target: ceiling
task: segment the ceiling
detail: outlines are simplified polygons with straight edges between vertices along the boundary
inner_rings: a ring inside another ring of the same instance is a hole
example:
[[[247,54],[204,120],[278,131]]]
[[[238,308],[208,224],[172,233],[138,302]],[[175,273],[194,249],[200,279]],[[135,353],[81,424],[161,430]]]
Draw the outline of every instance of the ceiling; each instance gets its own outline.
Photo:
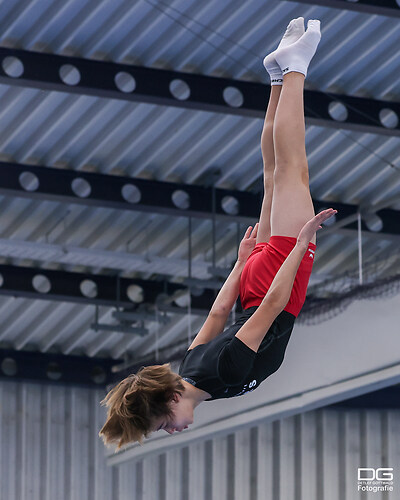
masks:
[[[124,1],[40,0],[36,2],[17,0],[0,4],[0,47],[143,67],[262,84],[267,97],[269,79],[260,61],[276,47],[288,23],[293,17],[320,18],[323,36],[306,81],[306,90],[398,104],[400,100],[399,17],[349,10],[343,1],[340,8],[328,8],[316,2],[301,3],[275,0],[221,1],[198,2],[191,0],[166,2],[153,0]],[[262,165],[260,143],[263,117],[193,106],[168,105],[168,100],[159,103],[97,95],[78,88],[61,90],[3,77],[0,84],[0,162],[141,179],[248,192],[260,200]],[[106,277],[137,278],[148,281],[181,283],[190,274],[212,288],[219,282],[209,266],[226,269],[234,262],[238,237],[245,229],[247,220],[208,216],[191,218],[191,269],[188,260],[188,214],[115,208],[106,205],[77,203],[62,197],[24,196],[10,190],[0,190],[0,264],[53,271]],[[168,354],[189,342],[205,318],[188,310],[182,296],[181,313],[156,311],[149,306],[144,323],[134,324],[147,330],[143,336],[110,328],[106,331],[94,331],[96,305],[89,301],[60,299],[43,293],[29,296],[9,293],[0,296],[0,348],[92,357],[124,358],[127,363],[136,362],[150,354],[161,360],[161,349],[169,347]],[[391,219],[400,220],[400,129],[393,112],[374,127],[348,127],[339,120],[306,120],[306,141],[312,198],[333,206],[338,203],[361,207],[364,221],[370,223],[377,208],[390,210]],[[311,285],[344,273],[358,272],[359,248],[357,229],[334,227],[320,236]],[[370,231],[363,227],[363,261],[377,261],[380,256],[398,255],[399,234],[394,231]],[[115,307],[98,303],[97,322],[115,326]],[[400,271],[400,257],[391,262],[391,272]]]

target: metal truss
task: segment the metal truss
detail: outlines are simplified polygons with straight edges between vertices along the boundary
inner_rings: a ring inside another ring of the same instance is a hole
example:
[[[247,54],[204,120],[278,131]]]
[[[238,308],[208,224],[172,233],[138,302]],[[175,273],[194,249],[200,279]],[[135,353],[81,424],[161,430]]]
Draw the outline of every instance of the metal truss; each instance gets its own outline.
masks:
[[[88,206],[166,214],[174,216],[182,216],[204,218],[217,218],[246,223],[259,217],[261,197],[250,192],[229,190],[192,185],[148,180],[135,178],[44,167],[0,162],[0,194],[42,200],[49,200],[64,203],[76,203]],[[358,206],[342,203],[313,200],[316,212],[333,204],[338,211],[337,222],[346,219],[350,221],[346,226],[348,229],[357,230],[356,215]],[[382,228],[379,234],[386,233],[396,235],[400,234],[399,211],[383,209],[377,213],[382,220]],[[369,231],[368,226],[363,222],[363,231]]]
[[[98,275],[70,272],[6,265],[0,265],[0,295],[57,301],[71,302],[84,304],[101,305],[135,310],[140,304],[159,304],[161,308],[189,292],[187,286],[172,283],[165,281],[158,281],[122,278],[116,276]],[[197,289],[191,294],[190,301],[193,313],[200,312],[208,312],[212,305],[216,293],[214,289]],[[176,312],[182,311],[187,312],[186,308],[175,307]]]
[[[74,171],[44,167],[0,162],[0,194],[43,200],[82,204],[88,206],[158,213],[180,216],[191,216],[201,218],[221,217],[238,221],[242,219],[247,220],[259,215],[261,198],[253,193],[247,192],[208,188],[200,186],[157,181],[135,178]],[[224,209],[225,202],[233,201],[236,210]]]
[[[8,85],[55,91],[123,100],[133,102],[140,102],[252,117],[264,117],[269,86],[259,83],[222,78],[101,61],[20,50],[0,47],[0,83]],[[381,119],[381,111],[386,110],[393,111],[400,117],[400,107],[398,103],[305,90],[304,98],[306,123],[324,126],[348,129],[394,136],[400,135],[400,124],[392,128],[385,127]],[[367,0],[354,4],[349,2],[321,0],[310,3],[356,6],[369,3]],[[337,120],[330,109],[339,102],[346,117],[342,120]]]
[[[97,248],[86,248],[69,245],[46,243],[16,239],[0,239],[0,257],[13,259],[17,254],[19,259],[31,260],[33,254],[35,262],[56,263],[64,266],[71,265],[81,265],[89,269],[98,268],[104,268],[118,272],[134,272],[147,273],[186,278],[185,284],[197,286],[194,277],[191,282],[188,278],[188,258],[164,257],[129,252],[105,250]],[[210,262],[203,260],[194,260],[191,264],[191,271],[193,276],[203,276],[210,273]],[[203,285],[212,288],[207,284]]]
[[[356,11],[362,13],[366,13],[391,17],[400,17],[400,6],[396,0],[359,0],[355,1],[349,0],[289,0],[298,3],[304,3],[314,5],[320,5],[326,7],[330,7],[339,9]]]
[[[124,360],[118,359],[94,358],[83,356],[76,356],[35,352],[22,351],[18,351],[7,349],[0,349],[0,378],[11,381],[16,380],[45,381],[49,383],[64,384],[69,384],[81,386],[104,387],[111,383],[115,378],[111,368]]]

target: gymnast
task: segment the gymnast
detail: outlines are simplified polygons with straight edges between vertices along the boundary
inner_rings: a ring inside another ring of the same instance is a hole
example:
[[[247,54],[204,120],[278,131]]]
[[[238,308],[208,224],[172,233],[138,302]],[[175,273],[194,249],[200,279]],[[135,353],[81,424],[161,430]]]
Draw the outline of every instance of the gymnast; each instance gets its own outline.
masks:
[[[310,20],[305,32],[303,17],[291,21],[277,49],[263,60],[271,79],[271,90],[261,138],[264,181],[264,194],[259,221],[254,227],[248,228],[239,246],[237,262],[217,296],[205,322],[187,351],[177,373],[172,372],[170,364],[142,367],[137,374],[129,375],[110,391],[101,403],[108,407],[107,419],[99,434],[106,444],[117,443],[117,449],[130,442],[141,443],[152,432],[162,429],[170,434],[187,428],[193,421],[194,409],[204,401],[241,396],[255,389],[281,366],[295,321],[304,303],[316,248],[316,230],[337,211],[331,208],[315,215],[309,188],[308,162],[306,156],[303,93],[308,66],[320,41],[320,20]],[[225,324],[239,294],[244,311],[232,326],[224,330]]]

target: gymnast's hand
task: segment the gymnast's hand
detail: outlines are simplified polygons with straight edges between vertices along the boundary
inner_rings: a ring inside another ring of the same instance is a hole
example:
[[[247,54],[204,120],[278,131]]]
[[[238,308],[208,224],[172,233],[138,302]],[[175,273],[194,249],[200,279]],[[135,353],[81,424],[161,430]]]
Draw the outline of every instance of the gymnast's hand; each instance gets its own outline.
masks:
[[[330,208],[325,210],[324,210],[319,213],[306,223],[301,230],[298,236],[297,241],[298,244],[302,244],[308,247],[309,243],[316,232],[318,230],[322,228],[321,224],[325,221],[332,216],[337,213],[337,210]]]
[[[258,223],[253,227],[249,226],[239,246],[238,253],[238,262],[246,262],[251,253],[255,247],[258,229],[259,224]]]

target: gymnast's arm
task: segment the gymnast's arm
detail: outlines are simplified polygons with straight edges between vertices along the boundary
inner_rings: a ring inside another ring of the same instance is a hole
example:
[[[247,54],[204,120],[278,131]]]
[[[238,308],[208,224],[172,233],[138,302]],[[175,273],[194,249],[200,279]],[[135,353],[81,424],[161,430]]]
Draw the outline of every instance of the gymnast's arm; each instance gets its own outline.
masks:
[[[189,350],[198,345],[207,343],[223,331],[228,317],[236,301],[239,294],[240,281],[241,275],[247,260],[255,245],[258,227],[257,223],[254,228],[250,226],[247,230],[240,244],[238,254],[238,258],[232,270],[218,294],[205,322],[190,346]]]

